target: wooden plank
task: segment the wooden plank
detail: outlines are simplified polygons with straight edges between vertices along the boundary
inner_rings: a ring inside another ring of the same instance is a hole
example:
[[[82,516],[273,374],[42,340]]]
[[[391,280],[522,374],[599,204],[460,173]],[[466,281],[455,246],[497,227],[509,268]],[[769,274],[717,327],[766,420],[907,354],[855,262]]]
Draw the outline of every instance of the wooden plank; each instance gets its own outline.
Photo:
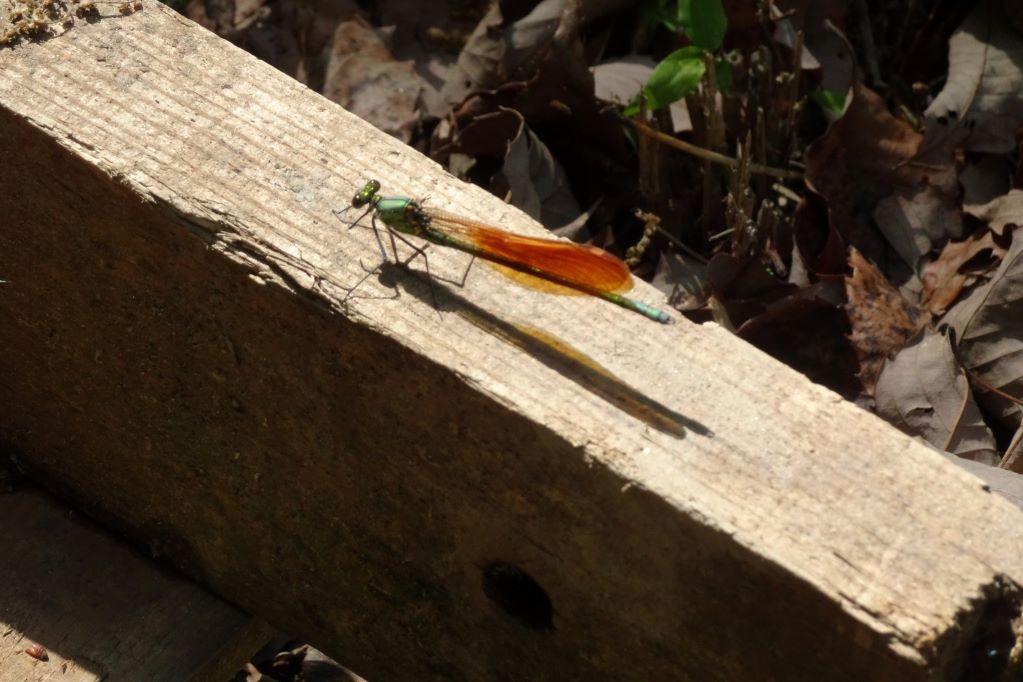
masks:
[[[333,214],[368,176],[453,211],[493,219],[527,233],[541,229],[484,191],[454,181],[430,161],[158,4],[146,2],[142,12],[79,26],[52,40],[0,52],[0,178],[10,190],[0,194],[0,324],[6,339],[0,347],[0,437],[42,479],[69,492],[228,598],[316,645],[368,679],[764,679],[916,679],[1019,670],[1016,623],[1023,566],[1022,513],[937,454],[712,325],[656,325],[598,300],[567,299],[511,288],[497,274],[477,265],[461,289],[435,280],[438,308],[423,278],[386,268],[345,301],[346,292],[379,257],[370,231],[341,229]],[[462,273],[464,256],[430,251],[434,273]],[[534,328],[563,339],[560,348],[541,344]],[[656,293],[641,284],[639,296],[656,302]],[[606,368],[596,372],[579,352]]]
[[[145,680],[174,682],[190,679],[228,679],[271,634],[267,627],[190,582],[155,564],[53,499],[36,491],[26,490],[0,496],[0,650],[0,680],[90,682],[101,680]],[[34,646],[42,646],[46,653],[44,661],[25,652]],[[213,678],[201,674],[203,670],[226,670],[228,674]]]

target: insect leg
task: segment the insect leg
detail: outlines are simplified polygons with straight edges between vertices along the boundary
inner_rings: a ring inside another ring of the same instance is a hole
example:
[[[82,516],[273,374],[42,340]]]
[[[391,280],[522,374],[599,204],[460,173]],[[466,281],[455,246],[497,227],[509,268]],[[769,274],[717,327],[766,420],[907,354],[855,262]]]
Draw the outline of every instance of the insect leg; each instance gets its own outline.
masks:
[[[469,273],[476,258],[476,254],[472,254],[469,262],[464,271],[458,284],[459,288],[464,287],[466,281]]]
[[[392,243],[395,255],[395,262],[401,266],[406,267],[417,257],[421,256],[423,260],[427,276],[427,281],[431,294],[435,308],[439,310],[439,306],[433,282],[433,277],[430,270],[428,257],[426,253],[429,244],[425,244],[421,246],[417,246],[401,235],[392,230],[388,230]],[[403,261],[398,261],[395,238],[401,241],[413,249],[413,254]]]
[[[348,300],[358,288],[363,283],[371,276],[376,273],[380,272],[381,266],[389,260],[385,247],[380,237],[379,230],[376,224],[376,215],[371,216],[371,226],[382,257],[382,262],[372,269],[367,269],[360,260],[360,265],[364,270],[367,273],[361,278],[349,289],[344,298],[343,302]],[[367,213],[363,213],[356,221],[361,220]],[[394,243],[393,235],[391,236],[392,247]],[[388,234],[392,234],[391,230],[388,230]],[[397,257],[395,250],[395,256],[397,260]]]
[[[353,228],[369,213],[374,210],[372,206],[370,207],[360,215],[352,222],[349,223],[342,217],[353,207],[350,205],[342,210],[335,209],[331,211],[340,221],[348,224],[349,229]]]

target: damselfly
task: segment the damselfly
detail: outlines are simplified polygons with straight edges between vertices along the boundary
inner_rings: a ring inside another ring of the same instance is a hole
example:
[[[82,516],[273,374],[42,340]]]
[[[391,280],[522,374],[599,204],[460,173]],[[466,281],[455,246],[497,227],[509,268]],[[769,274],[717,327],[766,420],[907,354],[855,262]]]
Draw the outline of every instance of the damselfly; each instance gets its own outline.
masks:
[[[519,283],[553,293],[581,293],[598,297],[661,323],[671,323],[672,319],[667,313],[649,305],[621,295],[633,287],[632,275],[626,263],[597,247],[560,240],[536,238],[516,234],[476,221],[427,207],[408,197],[379,195],[380,183],[371,179],[353,198],[351,207],[358,208],[367,206],[391,232],[419,237],[431,243],[465,252],[511,270],[510,277],[519,272],[526,277],[514,277]]]

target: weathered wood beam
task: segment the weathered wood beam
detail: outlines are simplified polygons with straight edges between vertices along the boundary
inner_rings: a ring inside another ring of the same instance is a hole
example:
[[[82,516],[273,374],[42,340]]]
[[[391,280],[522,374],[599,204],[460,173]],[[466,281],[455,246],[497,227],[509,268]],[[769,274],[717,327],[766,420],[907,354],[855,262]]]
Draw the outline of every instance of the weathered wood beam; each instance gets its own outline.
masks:
[[[310,641],[370,680],[411,679],[922,678],[1019,669],[1018,620],[1023,562],[1022,513],[943,458],[713,325],[660,326],[601,301],[558,297],[512,288],[498,274],[476,264],[463,288],[388,267],[347,292],[380,257],[371,231],[343,228],[332,213],[371,175],[392,192],[428,197],[431,204],[530,233],[540,228],[483,191],[452,180],[429,160],[155,2],[135,14],[78,24],[61,37],[0,52],[0,331],[0,437],[44,482],[59,487],[231,600]],[[434,249],[429,262],[436,275],[461,274],[467,258]]]
[[[195,585],[149,560],[50,497],[35,490],[22,490],[0,497],[0,680],[77,682],[142,679],[154,682],[228,680],[275,632]]]

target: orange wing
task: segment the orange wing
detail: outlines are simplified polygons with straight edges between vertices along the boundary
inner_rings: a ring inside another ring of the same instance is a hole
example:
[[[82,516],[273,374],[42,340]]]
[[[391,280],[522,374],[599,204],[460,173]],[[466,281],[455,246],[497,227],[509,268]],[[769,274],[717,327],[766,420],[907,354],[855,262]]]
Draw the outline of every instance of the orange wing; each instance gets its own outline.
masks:
[[[567,241],[529,237],[500,230],[481,223],[440,211],[429,209],[427,213],[432,227],[451,237],[476,247],[487,254],[492,254],[497,258],[531,267],[569,283],[607,292],[624,292],[632,287],[631,273],[625,263],[611,254],[594,246],[582,245]]]

